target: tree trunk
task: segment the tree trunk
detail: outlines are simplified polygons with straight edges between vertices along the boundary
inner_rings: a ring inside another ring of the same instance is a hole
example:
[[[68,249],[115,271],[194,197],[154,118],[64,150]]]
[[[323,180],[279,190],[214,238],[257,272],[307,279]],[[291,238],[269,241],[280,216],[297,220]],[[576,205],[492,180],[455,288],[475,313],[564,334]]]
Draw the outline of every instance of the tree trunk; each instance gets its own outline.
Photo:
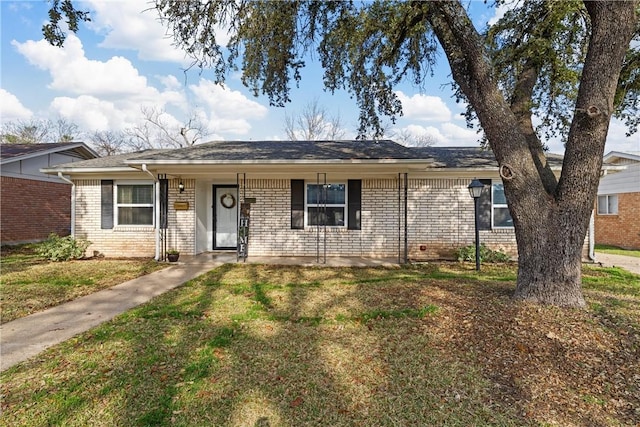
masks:
[[[585,2],[590,17],[592,29],[587,57],[585,61],[574,117],[567,142],[562,172],[557,185],[547,177],[538,144],[529,144],[527,135],[518,119],[498,88],[483,40],[473,26],[462,6],[457,2],[429,2],[427,17],[448,58],[454,79],[475,110],[499,165],[510,210],[513,219],[518,248],[518,276],[514,298],[559,306],[581,307],[585,305],[581,289],[581,272],[582,250],[597,189],[608,127],[613,110],[613,99],[624,56],[634,31],[637,18],[635,12],[636,2]]]
[[[518,274],[514,298],[544,304],[573,307],[583,307],[585,303],[581,288],[581,277],[582,255],[584,240],[589,220],[581,223],[569,213],[562,214],[555,204],[551,207],[541,207],[520,219],[516,232],[518,247]]]

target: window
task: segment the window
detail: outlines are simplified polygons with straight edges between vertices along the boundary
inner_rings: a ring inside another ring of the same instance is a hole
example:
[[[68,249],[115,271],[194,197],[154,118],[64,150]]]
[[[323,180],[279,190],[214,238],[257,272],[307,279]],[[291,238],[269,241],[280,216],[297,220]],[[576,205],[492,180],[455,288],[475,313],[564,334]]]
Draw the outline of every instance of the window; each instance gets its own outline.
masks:
[[[349,230],[361,230],[361,222],[362,181],[358,179],[351,179],[347,181],[347,185],[341,184],[328,184],[325,194],[321,185],[310,183],[306,186],[304,180],[298,179],[291,179],[291,229],[304,229],[305,225],[324,225],[325,219],[327,225],[342,226],[346,225]],[[326,202],[326,209],[324,209],[324,202]]]
[[[116,184],[116,216],[118,225],[154,225],[154,188],[153,184]]]
[[[492,183],[492,226],[496,228],[513,227],[513,220],[510,214],[508,207],[503,184],[501,183]]]
[[[346,226],[346,184],[328,184],[324,185],[312,184],[307,184],[306,209],[307,207],[307,225]]]
[[[603,195],[598,197],[597,212],[601,215],[611,215],[618,214],[618,195]]]

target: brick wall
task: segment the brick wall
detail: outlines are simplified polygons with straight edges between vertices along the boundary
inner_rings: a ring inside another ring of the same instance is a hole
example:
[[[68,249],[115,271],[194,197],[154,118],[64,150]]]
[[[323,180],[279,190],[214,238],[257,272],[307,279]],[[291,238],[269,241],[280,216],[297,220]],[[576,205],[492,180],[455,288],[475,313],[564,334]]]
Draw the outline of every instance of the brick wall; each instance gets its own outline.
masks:
[[[101,229],[101,180],[79,180],[75,181],[76,187],[76,236],[93,242],[87,251],[87,255],[100,254],[110,257],[153,257],[155,253],[155,231],[154,227],[136,226],[116,226],[112,229]]]
[[[70,234],[71,192],[71,185],[67,184],[17,178],[2,176],[0,192],[0,239],[3,244],[11,244],[44,240],[52,232],[64,236]]]
[[[397,184],[393,188],[394,180],[363,180],[362,191],[361,222],[361,230],[351,230],[341,227],[306,227],[302,230],[291,230],[290,225],[290,212],[291,206],[290,179],[280,180],[246,180],[246,187],[240,187],[241,195],[244,191],[247,197],[255,197],[257,201],[251,208],[251,222],[249,244],[249,255],[300,256],[315,256],[319,247],[320,253],[329,256],[373,256],[382,257],[397,256],[398,243],[397,202]]]
[[[325,243],[327,256],[353,256],[396,257],[404,245],[404,200],[398,200],[398,181],[394,179],[364,179],[362,183],[361,230],[351,230],[329,227],[325,228],[307,227],[303,230],[290,230],[290,180],[247,180],[245,189],[246,197],[256,197],[257,203],[252,205],[249,247],[249,253],[253,255],[265,255],[288,256],[300,255],[315,256],[319,241],[320,254],[324,253]],[[458,247],[474,244],[473,200],[469,197],[466,180],[410,180],[408,194],[408,254],[411,259],[451,258]],[[499,249],[515,256],[517,251],[513,230],[481,231],[481,242],[494,249]]]
[[[195,231],[196,233],[195,216],[195,179],[174,179],[169,181],[168,212],[167,249],[178,249],[181,253],[188,254],[193,254],[195,250]],[[174,206],[175,202],[189,202],[189,210],[175,210]],[[183,193],[179,193],[178,184],[182,181],[185,187]]]
[[[616,246],[628,249],[640,249],[640,192],[634,193],[624,193],[618,194],[618,215],[599,215],[596,208],[595,221],[595,242],[598,244],[603,244]]]
[[[467,179],[409,179],[408,204],[408,216],[409,230],[408,234],[409,250],[409,259],[424,259],[453,258],[457,248],[475,244],[474,201],[469,195]],[[512,229],[480,230],[480,242],[490,248],[496,250],[501,250],[515,257],[517,253],[515,235]]]
[[[249,247],[249,255],[294,256],[315,256],[319,239],[321,255],[326,248],[327,256],[397,257],[404,244],[404,202],[398,199],[398,179],[362,179],[361,230],[332,227],[323,228],[307,227],[303,230],[290,229],[291,192],[289,179],[248,179],[238,191],[248,198],[256,198],[256,203],[252,205]],[[408,179],[408,255],[411,260],[452,258],[456,249],[475,243],[473,200],[467,191],[468,179]],[[150,227],[116,227],[112,230],[100,230],[100,180],[86,180],[77,182],[76,214],[78,219],[76,231],[78,235],[94,242],[88,251],[97,251],[108,256],[155,256],[155,231]],[[169,180],[169,227],[167,231],[168,247],[178,249],[185,254],[193,254],[195,250],[196,209],[195,180],[182,179],[186,189],[182,194],[177,191],[178,180]],[[515,257],[517,253],[514,231],[510,229],[480,231],[480,241],[491,248],[504,251]],[[176,211],[173,204],[177,201],[190,202],[189,210]]]

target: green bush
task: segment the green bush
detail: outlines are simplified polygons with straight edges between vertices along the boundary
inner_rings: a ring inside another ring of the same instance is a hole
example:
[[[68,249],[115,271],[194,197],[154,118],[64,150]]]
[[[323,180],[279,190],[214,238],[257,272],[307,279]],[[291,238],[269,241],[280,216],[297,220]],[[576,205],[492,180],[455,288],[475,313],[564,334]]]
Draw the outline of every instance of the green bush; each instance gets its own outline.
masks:
[[[487,247],[482,243],[480,246],[480,261],[493,263],[494,262],[506,262],[510,261],[509,255],[501,251],[492,250]],[[466,261],[471,262],[475,262],[475,245],[470,245],[458,249],[456,252],[457,259],[461,262]]]
[[[86,250],[91,243],[90,241],[83,239],[76,239],[71,236],[61,237],[54,233],[51,233],[45,242],[40,243],[36,249],[37,254],[52,261],[67,261],[71,259],[79,259],[84,257]]]

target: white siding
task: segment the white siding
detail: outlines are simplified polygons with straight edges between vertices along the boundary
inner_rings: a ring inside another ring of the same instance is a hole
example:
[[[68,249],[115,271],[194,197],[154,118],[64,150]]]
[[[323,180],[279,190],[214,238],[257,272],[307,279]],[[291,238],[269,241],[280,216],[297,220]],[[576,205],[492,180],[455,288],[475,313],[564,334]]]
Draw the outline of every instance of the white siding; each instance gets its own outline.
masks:
[[[628,166],[625,170],[613,173],[609,173],[601,179],[598,189],[598,195],[614,194],[640,192],[640,163],[636,163]]]

